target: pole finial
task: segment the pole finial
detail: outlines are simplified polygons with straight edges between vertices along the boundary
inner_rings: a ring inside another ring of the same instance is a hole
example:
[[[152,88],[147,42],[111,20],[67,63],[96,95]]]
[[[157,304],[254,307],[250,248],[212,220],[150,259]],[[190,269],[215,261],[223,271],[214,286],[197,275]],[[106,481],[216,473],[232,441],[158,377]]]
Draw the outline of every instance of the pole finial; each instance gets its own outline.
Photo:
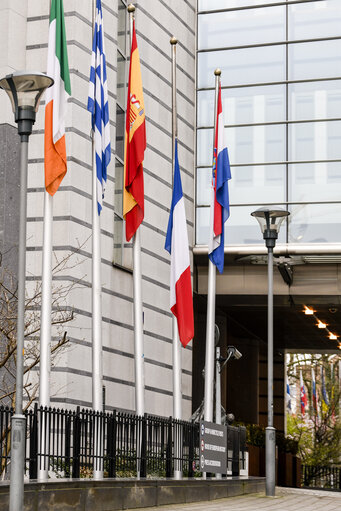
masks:
[[[129,4],[127,8],[129,13],[133,13],[135,10],[135,6],[133,4]]]
[[[178,41],[173,35],[170,40],[170,44],[172,45],[176,45]]]
[[[215,76],[220,76],[221,74],[221,69],[220,68],[216,68],[214,72]]]

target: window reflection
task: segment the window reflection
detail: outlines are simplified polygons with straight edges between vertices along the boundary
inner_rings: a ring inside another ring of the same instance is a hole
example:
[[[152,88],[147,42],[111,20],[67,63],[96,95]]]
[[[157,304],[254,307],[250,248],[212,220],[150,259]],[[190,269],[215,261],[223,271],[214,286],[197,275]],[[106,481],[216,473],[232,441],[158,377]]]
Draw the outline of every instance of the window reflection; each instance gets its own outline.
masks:
[[[214,87],[214,70],[218,67],[222,69],[222,76],[224,80],[224,85],[235,85],[253,83],[261,83],[277,81],[281,81],[285,79],[285,45],[273,46],[222,51],[202,53],[198,53],[198,87]]]
[[[285,40],[285,6],[279,6],[260,9],[250,9],[242,11],[232,11],[215,13],[204,16],[199,16],[198,21],[198,43],[199,49],[230,47],[237,46],[272,42]],[[228,25],[229,29],[225,30]]]
[[[289,206],[290,213],[289,220],[289,242],[296,243],[332,243],[341,242],[341,230],[336,226],[340,224],[341,210],[341,204],[311,204],[305,205],[299,204]]]
[[[340,0],[328,0],[328,2],[306,2],[301,4],[291,5],[288,6],[289,25],[289,38],[292,40],[338,36],[340,35],[341,9],[341,4]]]

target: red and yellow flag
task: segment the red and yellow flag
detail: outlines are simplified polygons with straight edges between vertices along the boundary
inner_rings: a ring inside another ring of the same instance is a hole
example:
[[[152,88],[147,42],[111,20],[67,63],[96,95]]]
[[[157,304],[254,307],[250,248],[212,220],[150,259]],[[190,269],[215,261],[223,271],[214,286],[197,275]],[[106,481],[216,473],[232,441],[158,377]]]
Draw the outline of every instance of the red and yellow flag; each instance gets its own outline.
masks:
[[[136,38],[135,25],[134,20],[130,62],[127,108],[126,117],[125,145],[124,168],[123,212],[126,223],[126,238],[129,242],[136,232],[144,217],[144,191],[143,168],[144,153],[146,146],[145,116],[142,81],[141,75],[139,55]]]

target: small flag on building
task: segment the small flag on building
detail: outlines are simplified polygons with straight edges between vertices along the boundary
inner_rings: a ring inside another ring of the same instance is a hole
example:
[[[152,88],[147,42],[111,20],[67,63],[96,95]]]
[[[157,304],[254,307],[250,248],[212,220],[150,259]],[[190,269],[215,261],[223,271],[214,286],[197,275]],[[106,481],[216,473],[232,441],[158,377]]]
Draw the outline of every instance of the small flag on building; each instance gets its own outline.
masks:
[[[134,236],[144,217],[144,190],[143,167],[144,153],[146,146],[145,115],[142,83],[139,54],[137,44],[135,28],[135,22],[134,20],[132,39],[128,88],[125,140],[124,173],[123,208],[123,214],[126,221],[126,238],[128,242]]]
[[[170,299],[170,307],[172,312],[177,319],[180,342],[185,346],[194,338],[194,328],[193,305],[188,239],[184,200],[178,159],[177,138],[175,141],[174,166],[174,181],[171,208],[166,237],[165,248],[171,255]]]
[[[287,384],[287,408],[290,413],[291,413],[292,409],[291,399],[290,386],[288,382]]]
[[[328,394],[326,389],[325,380],[324,369],[322,365],[321,369],[322,385],[322,408],[323,412],[324,412],[328,411],[329,405],[329,399]]]
[[[302,371],[300,371],[300,394],[301,412],[302,416],[306,415],[305,414],[305,410],[307,406],[307,397],[304,384],[302,373]]]
[[[92,128],[94,132],[96,163],[97,185],[97,197],[98,215],[101,212],[104,195],[105,186],[107,179],[107,168],[111,159],[110,129],[107,85],[106,62],[104,44],[104,39],[103,22],[101,0],[96,0],[96,11],[91,63],[89,89],[89,93],[87,109],[92,115]]]
[[[52,197],[56,192],[67,171],[67,163],[65,139],[65,123],[67,100],[71,93],[71,89],[67,50],[63,3],[63,0],[52,0],[51,4],[50,15],[47,70],[47,75],[54,79],[54,85],[46,90],[45,123],[45,140],[44,144],[45,160],[45,184],[46,190]]]
[[[313,408],[315,411],[316,415],[318,415],[318,399],[317,394],[316,381],[314,368],[311,369],[312,375],[312,396]]]
[[[217,107],[216,132],[215,135],[213,172],[211,201],[210,212],[210,226],[208,248],[208,253],[210,259],[216,266],[221,274],[223,272],[224,262],[224,224],[229,216],[229,199],[228,182],[231,178],[230,166],[229,162],[228,151],[224,141],[224,126],[222,110],[221,91],[221,86],[219,83],[219,89]]]

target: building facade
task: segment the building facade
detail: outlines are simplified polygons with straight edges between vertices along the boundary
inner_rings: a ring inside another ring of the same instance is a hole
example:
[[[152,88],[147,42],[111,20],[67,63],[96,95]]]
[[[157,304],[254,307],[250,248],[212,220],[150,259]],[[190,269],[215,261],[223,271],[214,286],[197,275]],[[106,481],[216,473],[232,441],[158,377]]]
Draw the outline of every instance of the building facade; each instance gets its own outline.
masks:
[[[222,71],[223,112],[232,173],[230,192],[231,215],[225,226],[225,272],[217,277],[216,323],[219,327],[221,350],[234,343],[243,354],[243,359],[230,363],[222,376],[224,407],[242,421],[266,423],[266,307],[267,301],[266,252],[259,226],[249,214],[260,206],[281,207],[290,211],[289,221],[282,226],[276,250],[276,264],[283,273],[275,272],[275,426],[283,430],[285,405],[284,350],[337,350],[337,342],[332,343],[301,314],[303,304],[313,305],[334,331],[341,335],[340,265],[341,181],[341,6],[339,0],[176,0],[142,0],[136,3],[136,22],[146,113],[147,145],[144,166],[145,192],[145,217],[141,229],[142,283],[146,412],[169,416],[172,412],[172,316],[169,309],[169,282],[170,260],[164,246],[172,192],[171,73],[170,37],[177,37],[177,91],[179,150],[192,264],[195,313],[195,341],[182,351],[183,418],[189,418],[202,401],[207,293],[207,249],[213,130],[214,71],[218,66]],[[62,289],[58,306],[75,313],[73,321],[54,329],[55,342],[66,330],[70,346],[55,358],[51,378],[51,404],[58,406],[91,406],[91,159],[90,114],[86,111],[92,40],[92,0],[64,0],[71,87],[66,129],[68,172],[54,200],[53,245],[55,266],[53,285]],[[135,410],[132,248],[125,240],[122,207],[124,128],[129,48],[127,6],[124,0],[102,0],[108,77],[112,156],[101,218],[102,262],[103,362],[106,409]],[[49,11],[49,1],[4,0],[0,5],[1,76],[18,69],[46,70]],[[41,282],[44,187],[44,104],[40,106],[29,147],[27,231],[27,295]],[[0,177],[8,188],[1,192],[1,251],[16,250],[18,187],[18,141],[8,98],[0,93]],[[37,333],[28,342],[39,342]]]
[[[170,38],[175,34],[178,39],[177,57],[179,153],[190,242],[193,246],[194,217],[195,63],[195,1],[143,1],[136,4],[136,28],[141,61],[147,128],[147,147],[144,164],[145,198],[145,216],[141,231],[141,250],[146,412],[168,416],[172,414],[172,317],[169,307],[170,258],[164,246],[172,193],[171,54]],[[53,340],[58,340],[65,330],[70,341],[68,348],[55,358],[51,376],[51,405],[56,406],[91,406],[91,227],[92,157],[90,133],[91,125],[87,104],[92,42],[92,23],[93,1],[64,0],[66,30],[72,94],[68,104],[66,128],[68,171],[53,201],[53,267],[68,258],[53,274],[53,286],[69,290],[59,294],[58,306],[74,313],[73,321],[54,329]],[[103,346],[103,384],[105,388],[105,409],[135,410],[132,249],[123,236],[122,205],[124,119],[129,50],[127,5],[121,0],[103,0],[103,11],[108,80],[112,155],[101,218]],[[1,76],[22,69],[46,71],[49,18],[49,2],[9,1],[1,2],[0,11],[1,40],[3,49],[0,62]],[[44,106],[42,102],[29,145],[27,228],[27,292],[29,296],[41,280],[44,189]],[[6,144],[7,150],[1,152],[2,165],[8,177],[10,167],[16,175],[15,192],[18,200],[18,160],[12,165],[17,143],[16,129],[8,98],[2,92],[0,98],[2,146]],[[188,346],[182,353],[183,414],[188,418],[191,413],[192,346]],[[5,228],[3,245],[16,244],[17,233],[13,228],[11,240]],[[40,342],[38,332],[28,342]],[[7,221],[8,206],[2,216]]]

